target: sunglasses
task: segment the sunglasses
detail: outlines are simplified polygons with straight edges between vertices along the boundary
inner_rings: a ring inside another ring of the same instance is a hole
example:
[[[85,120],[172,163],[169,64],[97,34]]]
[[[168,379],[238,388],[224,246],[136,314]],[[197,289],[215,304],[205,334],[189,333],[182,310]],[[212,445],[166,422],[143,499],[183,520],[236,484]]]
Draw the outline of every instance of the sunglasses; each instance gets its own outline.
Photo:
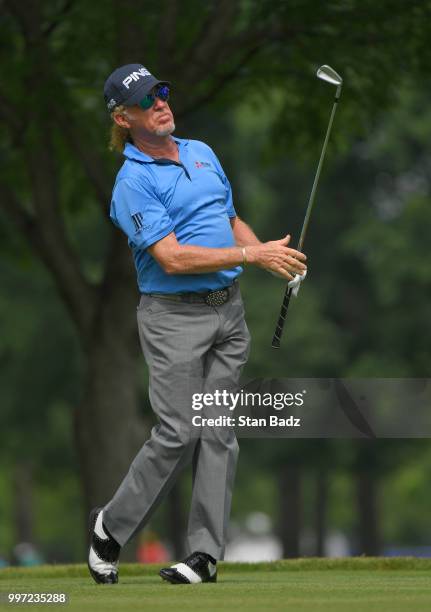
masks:
[[[139,103],[139,105],[143,110],[147,110],[152,107],[155,101],[156,97],[166,102],[169,98],[170,88],[166,85],[162,85],[164,86],[160,86],[152,93],[147,94]]]

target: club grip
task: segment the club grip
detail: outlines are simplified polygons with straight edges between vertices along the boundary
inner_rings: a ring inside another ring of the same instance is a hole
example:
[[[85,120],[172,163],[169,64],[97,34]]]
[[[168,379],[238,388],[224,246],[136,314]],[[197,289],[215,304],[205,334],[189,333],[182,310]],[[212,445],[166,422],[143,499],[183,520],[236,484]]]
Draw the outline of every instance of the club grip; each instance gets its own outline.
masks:
[[[277,324],[272,341],[272,348],[280,348],[280,343],[287,312],[289,306],[292,289],[287,286],[286,289]]]

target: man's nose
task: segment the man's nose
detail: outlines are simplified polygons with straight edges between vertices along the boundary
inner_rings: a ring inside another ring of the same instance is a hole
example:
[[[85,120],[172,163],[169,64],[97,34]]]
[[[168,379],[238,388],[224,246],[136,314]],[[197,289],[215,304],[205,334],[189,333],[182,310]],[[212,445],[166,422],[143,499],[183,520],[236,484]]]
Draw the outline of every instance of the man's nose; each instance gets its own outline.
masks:
[[[153,107],[156,110],[165,108],[167,104],[167,102],[156,96],[155,101]]]

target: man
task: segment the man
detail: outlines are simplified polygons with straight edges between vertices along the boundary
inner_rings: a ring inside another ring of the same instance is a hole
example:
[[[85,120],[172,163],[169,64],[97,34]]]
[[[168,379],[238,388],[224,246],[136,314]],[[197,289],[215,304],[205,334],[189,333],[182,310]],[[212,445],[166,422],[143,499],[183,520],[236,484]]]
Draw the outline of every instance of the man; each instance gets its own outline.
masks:
[[[257,265],[290,281],[306,272],[305,255],[287,247],[290,237],[261,244],[250,228],[235,214],[230,185],[214,152],[205,143],[171,137],[176,126],[168,103],[169,83],[158,80],[139,63],[119,67],[107,79],[104,90],[105,101],[113,119],[113,144],[124,149],[125,161],[117,176],[113,191],[110,215],[112,220],[128,237],[134,258],[141,297],[137,311],[140,340],[149,371],[149,391],[151,404],[158,421],[111,501],[103,508],[97,508],[90,514],[90,542],[88,566],[97,583],[118,583],[118,563],[120,548],[145,524],[184,466],[193,462],[193,486],[187,537],[190,555],[182,562],[160,571],[162,578],[177,585],[217,580],[216,562],[223,557],[238,450],[235,434],[231,427],[196,428],[192,424],[192,397],[194,393],[213,393],[218,390],[235,388],[249,352],[249,338],[237,279],[245,264]],[[205,416],[217,416],[217,409],[211,408]]]

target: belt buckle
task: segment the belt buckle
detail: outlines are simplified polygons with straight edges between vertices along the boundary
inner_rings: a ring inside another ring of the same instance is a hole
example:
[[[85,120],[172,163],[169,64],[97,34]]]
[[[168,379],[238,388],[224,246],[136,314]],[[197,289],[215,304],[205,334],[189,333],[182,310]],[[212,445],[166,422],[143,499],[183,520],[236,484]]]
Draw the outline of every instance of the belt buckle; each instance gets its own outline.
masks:
[[[229,292],[227,288],[216,290],[210,292],[206,295],[204,299],[205,303],[209,306],[214,307],[220,306],[226,303],[229,299]]]

